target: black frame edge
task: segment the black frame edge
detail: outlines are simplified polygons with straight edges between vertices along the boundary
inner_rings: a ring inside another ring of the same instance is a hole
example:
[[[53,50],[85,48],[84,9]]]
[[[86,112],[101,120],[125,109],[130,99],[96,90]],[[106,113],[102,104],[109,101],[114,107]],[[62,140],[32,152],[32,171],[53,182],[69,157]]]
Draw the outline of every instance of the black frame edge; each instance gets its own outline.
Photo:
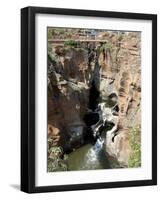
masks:
[[[34,191],[35,183],[35,74],[35,70],[33,66],[35,65],[35,53],[34,46],[35,48],[34,40],[35,42],[34,29],[34,16],[31,7],[21,8],[21,190],[28,193],[32,193]]]
[[[28,150],[28,104],[28,20],[28,9],[26,8],[22,9],[21,10],[21,190],[25,192],[28,192],[29,184],[28,175],[29,177],[28,168],[28,155],[29,157]]]
[[[157,185],[157,15],[153,15],[152,22],[152,176],[153,184],[156,185]]]
[[[140,19],[147,20],[153,20],[151,19],[155,18],[156,14],[142,13],[124,12],[113,11],[97,10],[91,10],[77,9],[65,8],[47,7],[43,7],[27,6],[29,7],[24,7],[30,9],[35,13],[48,14],[58,14],[65,15],[82,16],[91,16],[104,17],[115,18],[132,19],[137,19],[142,20]]]
[[[69,185],[51,186],[45,186],[35,187],[33,191],[31,192],[36,193],[55,192],[75,191],[86,190],[103,189],[118,188],[131,187],[135,187],[148,186],[157,185],[152,181],[154,180],[140,180],[136,181],[124,181],[120,182],[98,183],[91,183],[81,184]]]

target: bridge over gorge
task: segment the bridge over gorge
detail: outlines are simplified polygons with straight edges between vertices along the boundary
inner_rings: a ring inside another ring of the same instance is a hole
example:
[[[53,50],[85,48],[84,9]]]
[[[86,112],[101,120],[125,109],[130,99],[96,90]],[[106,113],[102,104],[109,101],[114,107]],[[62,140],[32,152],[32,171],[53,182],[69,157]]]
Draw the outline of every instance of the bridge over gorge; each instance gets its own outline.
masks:
[[[97,39],[98,38],[94,39],[90,39],[86,38],[88,39],[48,39],[48,43],[52,45],[54,45],[54,46],[59,44],[60,45],[64,45],[64,43],[70,41],[74,41],[86,44],[93,43],[97,43],[98,44],[107,42],[109,40]]]
[[[107,38],[106,40],[98,39],[69,39],[71,40],[67,39],[48,39],[48,42],[51,43],[61,43],[66,42],[72,40],[80,42],[101,42],[99,43],[103,42],[107,42]]]
[[[70,40],[72,41],[81,42],[85,42],[89,43],[92,42],[103,43],[108,41],[108,40],[94,39],[72,39],[68,40],[70,39],[48,39],[48,42],[51,43],[62,43],[70,41]]]

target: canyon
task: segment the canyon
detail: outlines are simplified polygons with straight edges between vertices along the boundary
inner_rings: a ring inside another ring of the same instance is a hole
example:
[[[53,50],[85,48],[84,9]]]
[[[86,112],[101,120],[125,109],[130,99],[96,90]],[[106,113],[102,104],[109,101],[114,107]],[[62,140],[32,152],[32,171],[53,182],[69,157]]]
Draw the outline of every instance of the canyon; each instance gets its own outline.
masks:
[[[48,133],[48,158],[52,160],[55,155],[63,162],[63,170],[73,170],[89,169],[112,168],[137,167],[141,166],[141,153],[140,149],[141,143],[141,32],[97,31],[97,36],[90,32],[90,38],[79,30],[74,30],[70,31],[65,31],[56,35],[52,41],[52,33],[48,41]],[[101,154],[102,162],[95,159],[96,162],[92,162],[92,157],[96,157]],[[77,160],[77,168],[74,168],[68,161]],[[55,147],[60,149],[56,153],[50,150]],[[47,31],[54,33],[52,28]],[[86,163],[83,161],[86,157]],[[91,163],[88,161],[90,157]],[[100,163],[103,163],[101,168]],[[68,158],[65,158],[66,154]]]

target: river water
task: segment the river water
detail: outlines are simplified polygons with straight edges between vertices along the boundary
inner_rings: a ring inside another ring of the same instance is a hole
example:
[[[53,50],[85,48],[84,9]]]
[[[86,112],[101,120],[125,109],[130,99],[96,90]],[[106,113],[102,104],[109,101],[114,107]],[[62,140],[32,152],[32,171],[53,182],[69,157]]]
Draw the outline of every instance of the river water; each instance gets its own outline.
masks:
[[[90,144],[90,143],[83,146],[68,154],[67,166],[69,171],[82,170],[86,170],[103,169],[107,169],[111,168],[111,166],[105,153],[103,149],[103,143],[98,139],[94,145]]]

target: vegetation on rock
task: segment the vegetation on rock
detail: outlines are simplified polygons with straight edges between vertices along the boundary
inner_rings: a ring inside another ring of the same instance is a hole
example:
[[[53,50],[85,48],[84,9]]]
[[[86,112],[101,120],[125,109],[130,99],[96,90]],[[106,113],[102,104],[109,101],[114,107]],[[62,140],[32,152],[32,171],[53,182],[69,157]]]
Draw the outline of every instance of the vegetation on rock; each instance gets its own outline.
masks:
[[[77,48],[80,46],[80,42],[79,41],[71,40],[67,40],[69,41],[65,41],[64,44],[66,47]]]
[[[141,151],[140,136],[140,129],[138,128],[132,128],[130,131],[130,144],[132,151],[132,153],[129,160],[128,167],[134,168],[136,167],[140,167],[141,165]]]
[[[51,63],[56,64],[56,63],[58,59],[57,55],[53,53],[49,52],[48,53],[48,61]]]
[[[67,166],[66,162],[67,156],[68,155],[64,154],[62,147],[58,146],[53,146],[53,140],[50,138],[48,138],[48,166],[47,164],[48,168],[47,170],[48,172],[63,171],[67,171]]]
[[[113,45],[111,43],[107,42],[106,43],[102,43],[104,44],[100,47],[100,51],[102,52],[106,50],[112,51],[113,47]]]

